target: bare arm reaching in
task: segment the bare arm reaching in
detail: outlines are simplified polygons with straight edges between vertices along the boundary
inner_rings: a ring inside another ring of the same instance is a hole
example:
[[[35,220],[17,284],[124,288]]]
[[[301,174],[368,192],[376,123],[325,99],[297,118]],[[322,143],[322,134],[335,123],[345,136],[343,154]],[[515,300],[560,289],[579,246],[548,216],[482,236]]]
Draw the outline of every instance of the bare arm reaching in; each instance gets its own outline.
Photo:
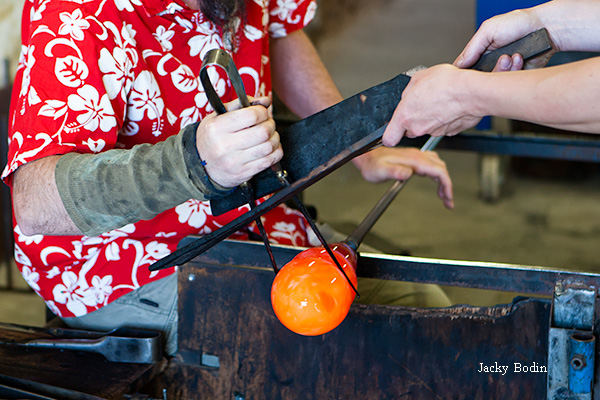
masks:
[[[525,65],[519,55],[512,58],[505,56],[500,60],[495,70],[502,73],[485,73],[463,69],[472,66],[484,52],[498,48],[543,27],[547,29],[556,50],[600,50],[600,28],[597,23],[600,13],[600,1],[556,0],[530,9],[516,11],[492,18],[484,23],[452,65],[439,65],[417,73],[407,87],[384,136],[384,144],[391,146],[397,144],[403,136],[414,137],[430,134],[435,136],[454,135],[477,124],[483,116],[490,115],[532,122],[558,128],[591,133],[600,133],[600,118],[596,108],[599,77],[600,58],[596,58],[543,69],[530,69],[547,64],[548,56],[540,57]]]

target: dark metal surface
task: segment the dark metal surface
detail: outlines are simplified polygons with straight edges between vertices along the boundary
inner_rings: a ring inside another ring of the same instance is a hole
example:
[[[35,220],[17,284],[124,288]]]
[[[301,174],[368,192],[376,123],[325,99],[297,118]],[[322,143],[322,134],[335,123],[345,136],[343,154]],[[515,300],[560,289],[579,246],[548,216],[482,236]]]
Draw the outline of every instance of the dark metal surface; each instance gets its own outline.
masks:
[[[166,367],[166,358],[153,364],[112,363],[99,354],[68,349],[50,348],[40,348],[16,346],[9,343],[52,337],[52,334],[39,329],[26,330],[23,326],[9,329],[0,326],[0,379],[0,399],[6,393],[22,391],[34,393],[42,398],[87,400],[99,398],[121,400],[124,394],[137,392]],[[22,395],[19,399],[30,398]]]
[[[26,379],[20,379],[4,375],[0,375],[0,395],[2,399],[55,400],[106,400],[106,398],[87,394],[82,392],[67,389],[51,385],[44,384]]]
[[[487,134],[468,132],[455,136],[446,138],[438,145],[438,149],[469,151],[480,153],[499,154],[537,158],[591,162],[600,162],[600,137],[592,134],[588,135],[582,134],[575,136],[521,134],[517,132],[511,135]],[[402,144],[418,146],[422,141],[415,139]]]
[[[598,302],[597,288],[581,284],[571,284],[564,282],[560,282],[556,285],[552,302],[550,326],[548,336],[548,366],[547,399],[591,400],[595,372],[595,342],[594,333],[599,331],[594,325],[598,313],[597,306]]]
[[[225,70],[242,106],[247,107],[251,105],[246,94],[242,80],[234,63],[230,55],[225,50],[219,49],[214,49],[207,52],[203,60],[200,72],[200,79],[204,90],[211,105],[217,114],[222,114],[227,111],[220,98],[216,92],[209,77],[207,68],[211,66],[219,66]]]
[[[268,259],[260,244],[226,240],[179,268],[179,351],[165,372],[154,383],[155,387],[167,388],[169,398],[178,399],[198,398],[279,399],[458,399],[546,399],[550,352],[556,351],[549,341],[552,317],[551,300],[516,297],[512,304],[490,307],[457,306],[435,309],[353,304],[344,323],[323,336],[307,337],[292,333],[281,325],[273,313],[270,302],[270,290],[275,274],[268,267]],[[600,275],[559,271],[545,268],[504,264],[425,259],[361,253],[358,261],[358,277],[370,277],[547,295],[556,291],[567,294],[565,288],[598,287]],[[272,246],[278,263],[286,263],[302,249],[284,246]],[[600,399],[599,359],[595,356],[594,399]],[[593,331],[600,331],[599,299],[592,296],[595,305]],[[573,399],[559,394],[558,399]]]
[[[297,335],[283,327],[272,312],[269,293],[274,274],[268,268],[217,266],[212,262],[227,257],[224,253],[207,255],[224,243],[207,252],[203,260],[214,259],[207,263],[197,259],[179,268],[179,353],[160,378],[158,387],[167,387],[170,398],[208,398],[233,399],[235,394],[245,399],[420,399],[543,399],[546,388],[546,373],[514,373],[514,364],[544,366],[546,361],[547,333],[550,305],[548,300],[524,300],[514,304],[494,307],[475,307],[463,306],[440,309],[418,309],[401,307],[353,305],[347,318],[339,327],[326,335],[311,337]],[[509,368],[508,374],[479,372],[484,366],[505,365]],[[202,365],[202,355],[219,358],[218,368]],[[237,264],[242,261],[236,256],[247,251],[245,247],[231,256]],[[275,255],[284,259],[290,254],[281,255],[276,246]]]
[[[323,177],[329,174],[356,156],[359,151],[368,147],[368,143],[373,143],[381,137],[383,129],[377,131],[358,142],[354,144],[337,156],[330,160],[324,165],[312,171],[308,177],[295,181],[288,187],[286,187],[273,194],[268,200],[258,205],[252,210],[242,215],[221,228],[194,241],[179,249],[175,252],[152,264],[149,268],[152,271],[167,268],[176,265],[181,265],[186,262],[205,251],[247,225],[257,217],[274,208],[283,202],[290,199],[309,186]]]
[[[552,295],[556,281],[566,281],[581,282],[587,285],[600,287],[600,274],[594,273],[573,272],[532,266],[524,266],[494,263],[430,259],[396,256],[381,256],[373,254],[361,254],[358,271],[359,276],[427,283],[522,293],[533,295]]]
[[[512,292],[525,294],[551,296],[554,292],[555,284],[560,281],[579,282],[588,286],[600,287],[600,274],[593,273],[569,271],[533,266],[498,263],[420,258],[382,254],[359,253],[357,275],[361,277],[445,285]],[[224,267],[240,265],[268,270],[269,260],[261,243],[225,240],[199,256],[197,261],[220,265]],[[274,254],[279,265],[284,265],[303,249],[274,245]],[[187,242],[193,242],[193,238],[182,240],[182,246]]]
[[[53,348],[59,350],[69,350],[98,353],[105,357],[109,362],[151,364],[162,360],[162,351],[163,345],[162,336],[159,332],[127,328],[120,328],[109,332],[97,332],[95,337],[91,337],[89,331],[82,331],[82,336],[72,335],[65,337],[38,338],[22,341],[12,341],[4,342],[0,340],[0,344],[20,346],[31,348]],[[62,330],[64,331],[77,332],[76,330]]]
[[[287,171],[291,182],[307,177],[316,169],[322,166],[371,133],[386,125],[391,118],[402,93],[410,78],[402,73],[395,78],[366,90],[318,113],[302,120],[291,126],[280,134],[284,157],[281,162],[283,169]],[[492,71],[500,55],[519,53],[527,60],[551,49],[551,43],[545,29],[540,29],[515,42],[482,56],[473,69],[484,71]],[[242,193],[238,190],[225,198],[211,201],[213,215],[218,215],[245,204]],[[271,171],[267,170],[253,178],[257,196],[263,196],[271,193],[281,187],[273,177]],[[369,148],[361,148],[356,150],[355,156],[367,151],[374,143],[364,142]]]

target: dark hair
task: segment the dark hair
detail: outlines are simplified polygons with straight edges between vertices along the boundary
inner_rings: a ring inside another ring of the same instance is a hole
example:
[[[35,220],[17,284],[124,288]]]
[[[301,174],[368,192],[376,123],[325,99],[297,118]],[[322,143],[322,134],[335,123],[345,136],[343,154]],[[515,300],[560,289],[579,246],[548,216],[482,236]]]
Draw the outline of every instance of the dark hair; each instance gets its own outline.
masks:
[[[206,18],[220,27],[226,28],[231,23],[232,23],[235,17],[239,17],[242,24],[245,20],[246,12],[246,5],[245,0],[199,0],[200,5],[200,9]]]

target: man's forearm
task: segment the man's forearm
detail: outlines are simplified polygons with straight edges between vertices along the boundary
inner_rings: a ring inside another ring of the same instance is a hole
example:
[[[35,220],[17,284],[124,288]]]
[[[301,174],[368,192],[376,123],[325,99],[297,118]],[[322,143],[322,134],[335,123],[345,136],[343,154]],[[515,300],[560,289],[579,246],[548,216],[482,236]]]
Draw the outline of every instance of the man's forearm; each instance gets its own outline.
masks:
[[[143,220],[147,220],[190,199],[204,200],[228,194],[230,190],[216,185],[207,175],[196,148],[196,134],[197,124],[191,124],[176,135],[154,145],[141,144],[129,149],[115,149],[97,154],[86,154],[70,153],[63,156],[51,156],[21,166],[14,177],[13,188],[13,199],[15,206],[15,216],[22,232],[28,235],[36,234],[53,235],[80,234],[95,236]]]
[[[49,156],[20,166],[13,176],[12,200],[16,221],[22,233],[29,236],[36,234],[65,235],[81,233],[69,216],[62,202],[55,183],[54,172],[56,164],[61,156]]]
[[[296,31],[285,37],[271,40],[271,60],[273,87],[278,96],[286,105],[293,112],[301,118],[304,118],[339,102],[343,99],[310,40],[303,31]]]

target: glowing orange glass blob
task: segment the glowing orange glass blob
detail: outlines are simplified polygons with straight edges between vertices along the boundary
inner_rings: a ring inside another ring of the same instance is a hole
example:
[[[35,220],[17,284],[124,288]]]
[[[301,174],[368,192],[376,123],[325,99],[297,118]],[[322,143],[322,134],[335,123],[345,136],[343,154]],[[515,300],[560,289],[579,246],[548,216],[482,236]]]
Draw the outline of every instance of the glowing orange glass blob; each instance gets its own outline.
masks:
[[[307,336],[321,335],[330,331],[337,327],[345,318],[355,297],[355,293],[343,274],[332,260],[323,247],[317,247],[303,251],[282,268],[277,274],[272,285],[271,298],[273,309],[280,322],[293,332]],[[354,286],[357,287],[356,266],[356,254],[347,244],[337,243],[330,246],[343,269]]]

